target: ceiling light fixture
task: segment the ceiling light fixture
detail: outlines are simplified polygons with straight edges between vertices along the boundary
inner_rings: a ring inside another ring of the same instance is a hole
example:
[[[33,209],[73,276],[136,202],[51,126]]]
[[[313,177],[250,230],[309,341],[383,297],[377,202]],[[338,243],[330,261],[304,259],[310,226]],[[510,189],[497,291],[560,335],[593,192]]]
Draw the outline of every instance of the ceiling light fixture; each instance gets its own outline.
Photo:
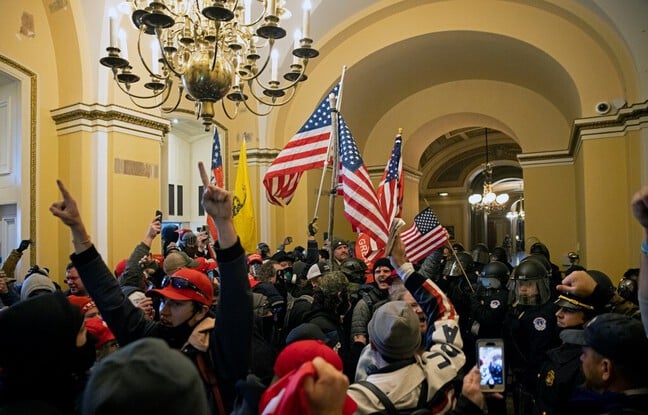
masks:
[[[108,55],[100,59],[100,63],[112,70],[115,82],[134,104],[143,109],[161,108],[164,113],[176,111],[183,97],[195,103],[195,112],[208,130],[214,118],[214,103],[221,101],[224,113],[230,119],[236,118],[241,103],[256,116],[268,115],[274,107],[284,105],[292,99],[299,83],[307,80],[306,69],[309,60],[318,56],[319,52],[311,46],[314,41],[310,37],[310,1],[305,0],[301,32],[296,38],[292,51],[293,59],[288,72],[283,75],[283,81],[278,78],[279,54],[274,42],[286,36],[286,30],[281,27],[280,19],[289,15],[283,1],[271,0],[132,0],[132,22],[138,30],[137,53],[149,81],[145,83],[143,92],[134,92],[131,87],[140,80],[128,59],[120,56],[114,19],[110,18],[110,43],[107,49]],[[147,35],[153,38],[150,59],[144,59],[141,45],[149,43]],[[178,91],[173,105],[162,107],[170,98],[174,89]],[[227,109],[224,98],[233,103],[233,108]],[[253,97],[256,105],[248,104],[249,94]],[[268,106],[267,110],[259,110],[259,103]]]
[[[485,127],[485,157],[486,161],[483,167],[482,175],[484,176],[483,189],[482,195],[476,193],[469,196],[468,200],[474,212],[475,211],[483,211],[487,213],[504,210],[509,199],[509,195],[506,192],[498,195],[493,191],[492,176],[492,166],[489,161],[488,138],[488,129]]]

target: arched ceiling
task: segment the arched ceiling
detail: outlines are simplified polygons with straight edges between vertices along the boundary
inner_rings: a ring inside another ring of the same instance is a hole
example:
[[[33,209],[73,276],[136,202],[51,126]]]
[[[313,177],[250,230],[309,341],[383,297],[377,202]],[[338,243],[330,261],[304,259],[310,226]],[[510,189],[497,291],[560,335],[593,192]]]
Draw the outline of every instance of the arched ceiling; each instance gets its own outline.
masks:
[[[288,125],[306,111],[338,80],[340,67],[347,65],[341,111],[350,127],[368,165],[376,170],[387,161],[389,144],[398,128],[405,127],[403,151],[405,164],[421,174],[419,189],[469,187],[483,160],[482,135],[470,131],[486,127],[498,130],[498,142],[493,143],[494,162],[511,168],[498,170],[514,177],[522,177],[516,154],[568,151],[573,119],[595,115],[594,106],[598,101],[637,96],[635,70],[624,39],[606,11],[612,5],[593,0],[553,1],[468,0],[464,1],[367,1],[319,2],[313,12],[319,17],[312,30],[322,56],[313,62],[310,84],[304,84],[295,104],[277,124]],[[648,8],[634,4],[638,11],[648,17]]]
[[[387,161],[389,146],[398,127],[405,127],[403,153],[406,166],[421,173],[421,188],[448,183],[467,183],[478,167],[481,148],[480,136],[471,130],[487,127],[499,131],[493,145],[497,164],[516,165],[515,152],[546,153],[565,151],[569,148],[570,130],[574,119],[596,115],[593,108],[597,101],[618,99],[631,101],[641,97],[641,82],[648,78],[646,49],[636,47],[644,44],[648,18],[648,1],[613,2],[600,0],[355,0],[351,1],[311,0],[313,6],[311,28],[314,45],[322,53],[309,67],[309,81],[301,86],[294,101],[273,115],[269,142],[278,148],[296,131],[316,104],[338,80],[342,66],[347,65],[342,110],[369,167],[374,169]],[[92,53],[83,58],[96,67],[97,45],[105,43],[106,26],[96,25],[96,15],[119,4],[119,0],[107,0],[98,4],[73,0],[89,21],[84,27],[92,37],[88,39]],[[300,26],[302,0],[284,0],[283,4],[294,14],[291,19],[281,21],[289,34]],[[266,121],[258,121],[264,132]]]
[[[464,31],[449,31],[440,33],[432,33],[401,41],[364,58],[348,70],[345,80],[345,93],[342,109],[346,119],[360,138],[368,136],[371,128],[396,103],[415,93],[431,86],[459,80],[493,80],[515,85],[536,92],[547,100],[555,103],[560,113],[568,120],[581,113],[578,93],[573,81],[560,64],[542,51],[519,40],[495,34]],[[441,101],[451,97],[437,97]]]

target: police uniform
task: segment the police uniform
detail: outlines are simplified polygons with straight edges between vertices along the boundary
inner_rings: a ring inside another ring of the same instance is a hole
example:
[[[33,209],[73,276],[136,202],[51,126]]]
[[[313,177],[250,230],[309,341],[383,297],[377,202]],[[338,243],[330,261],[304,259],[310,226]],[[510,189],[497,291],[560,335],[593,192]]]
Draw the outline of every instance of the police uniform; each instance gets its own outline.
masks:
[[[581,367],[580,356],[582,352],[582,346],[572,343],[567,335],[568,331],[563,331],[560,336],[563,343],[558,347],[548,351],[537,377],[536,404],[540,415],[555,415],[567,413],[567,406],[575,391],[577,386],[583,384],[585,380]],[[555,302],[556,306],[569,310],[585,312],[585,319],[588,320],[595,315],[595,304],[592,298],[577,297],[568,293],[562,293]],[[582,325],[578,327],[570,327],[570,329],[582,329]]]

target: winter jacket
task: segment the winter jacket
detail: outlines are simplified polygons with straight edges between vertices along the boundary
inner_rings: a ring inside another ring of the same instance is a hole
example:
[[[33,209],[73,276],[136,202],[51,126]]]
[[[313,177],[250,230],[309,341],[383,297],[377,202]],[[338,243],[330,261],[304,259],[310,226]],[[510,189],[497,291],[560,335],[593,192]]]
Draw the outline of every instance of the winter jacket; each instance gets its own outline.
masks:
[[[224,249],[216,249],[218,257],[221,277],[220,298],[215,320],[207,317],[196,326],[190,336],[192,340],[184,345],[181,350],[194,360],[201,354],[208,366],[212,367],[216,374],[219,388],[227,413],[231,410],[235,392],[234,386],[237,380],[245,379],[248,371],[253,319],[252,308],[252,299],[247,276],[247,265],[243,248],[238,240],[234,246]],[[145,319],[143,311],[133,305],[123,293],[117,281],[96,250],[94,246],[79,254],[73,254],[71,258],[86,288],[96,304],[104,319],[121,346],[143,337],[155,337],[162,338],[170,344],[172,339],[167,338],[168,331],[159,322]],[[205,384],[209,397],[213,397],[211,386]],[[213,412],[217,413],[214,406],[212,401]]]

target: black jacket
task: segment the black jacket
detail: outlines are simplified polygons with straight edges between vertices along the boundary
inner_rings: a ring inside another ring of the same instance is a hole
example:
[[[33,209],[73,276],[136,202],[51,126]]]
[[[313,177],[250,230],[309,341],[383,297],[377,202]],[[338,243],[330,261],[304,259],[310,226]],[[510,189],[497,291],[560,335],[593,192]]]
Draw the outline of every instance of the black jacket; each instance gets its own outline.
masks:
[[[210,334],[208,353],[205,353],[205,361],[212,365],[217,377],[220,391],[227,411],[229,411],[234,400],[234,386],[237,380],[245,379],[248,370],[253,318],[251,293],[248,280],[245,253],[239,242],[229,248],[216,250],[218,258],[221,281],[219,306],[216,313],[216,323]],[[145,319],[142,310],[134,306],[122,292],[118,283],[94,246],[79,254],[73,254],[71,258],[85,286],[120,345],[124,345],[143,337],[159,337],[171,343],[171,339],[165,337],[167,332],[159,322]],[[212,397],[211,388],[206,385],[208,396]],[[198,355],[191,352],[190,356],[193,360]]]

